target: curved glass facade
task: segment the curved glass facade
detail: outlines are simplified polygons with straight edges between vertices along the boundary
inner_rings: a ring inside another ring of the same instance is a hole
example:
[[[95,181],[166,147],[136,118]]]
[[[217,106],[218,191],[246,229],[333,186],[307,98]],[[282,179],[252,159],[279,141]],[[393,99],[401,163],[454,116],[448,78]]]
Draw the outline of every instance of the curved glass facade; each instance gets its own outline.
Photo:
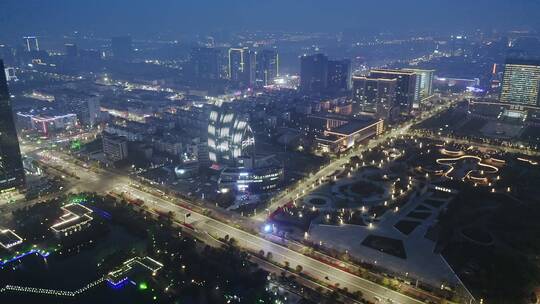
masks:
[[[209,157],[212,162],[222,165],[229,165],[233,166],[240,165],[243,157],[252,157],[254,152],[254,138],[252,130],[249,125],[247,117],[243,115],[236,113],[226,104],[219,103],[211,110],[208,128],[208,139]]]

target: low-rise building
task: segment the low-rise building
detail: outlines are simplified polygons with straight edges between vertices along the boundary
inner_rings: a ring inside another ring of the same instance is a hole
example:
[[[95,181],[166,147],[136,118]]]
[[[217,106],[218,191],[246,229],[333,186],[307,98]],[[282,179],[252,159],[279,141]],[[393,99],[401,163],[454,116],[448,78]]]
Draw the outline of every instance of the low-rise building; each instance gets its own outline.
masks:
[[[78,203],[72,203],[63,206],[62,209],[64,212],[59,221],[50,227],[58,237],[68,236],[89,226],[94,218],[90,215],[94,212],[90,209]]]
[[[384,120],[366,120],[364,121],[353,121],[333,129],[324,131],[322,135],[316,137],[317,149],[324,153],[337,153],[348,149],[357,144],[359,144],[370,138],[380,135],[384,130]]]
[[[225,189],[231,191],[255,193],[265,192],[277,190],[283,181],[284,175],[284,170],[282,166],[267,166],[263,167],[260,167],[248,169],[249,168],[237,168],[233,167],[224,169],[221,173],[218,182],[218,186],[221,191]]]
[[[33,130],[46,135],[53,133],[65,131],[77,126],[78,122],[77,115],[69,113],[67,114],[45,113],[26,113],[18,112],[17,115],[17,122],[19,127],[28,130]]]

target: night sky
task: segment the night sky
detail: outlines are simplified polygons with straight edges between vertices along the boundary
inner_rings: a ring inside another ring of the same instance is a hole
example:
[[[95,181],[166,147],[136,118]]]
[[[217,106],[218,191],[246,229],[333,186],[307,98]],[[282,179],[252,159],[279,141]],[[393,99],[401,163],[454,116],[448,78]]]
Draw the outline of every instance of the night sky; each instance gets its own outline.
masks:
[[[205,0],[4,0],[0,0],[0,35],[15,35],[44,32],[53,33],[65,33],[73,30],[90,31],[100,34],[122,34],[127,33],[142,35],[166,31],[182,33],[206,32],[218,29],[232,30],[255,29],[267,30],[338,31],[349,29],[391,31],[395,32],[406,31],[430,30],[451,32],[474,29],[540,29],[540,0],[370,0]]]

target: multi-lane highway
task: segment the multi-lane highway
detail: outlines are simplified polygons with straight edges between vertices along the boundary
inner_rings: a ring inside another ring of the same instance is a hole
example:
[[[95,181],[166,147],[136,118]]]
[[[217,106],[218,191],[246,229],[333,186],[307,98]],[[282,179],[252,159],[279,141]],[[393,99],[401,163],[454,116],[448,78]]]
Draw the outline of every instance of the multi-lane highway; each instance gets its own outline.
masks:
[[[125,191],[138,198],[144,200],[149,207],[164,212],[173,211],[177,221],[182,222],[185,220],[199,231],[210,234],[214,237],[222,238],[228,236],[235,239],[240,247],[256,253],[262,250],[266,253],[271,252],[272,256],[272,260],[281,264],[289,263],[291,268],[295,269],[298,264],[303,268],[303,272],[313,278],[334,285],[338,284],[340,288],[347,287],[349,291],[353,291],[360,290],[368,299],[375,300],[390,300],[396,303],[423,303],[414,299],[352,274],[297,252],[253,234],[244,231],[193,211],[180,206],[169,201],[126,185],[122,185],[113,190],[120,192]],[[189,213],[189,218],[184,216]]]
[[[177,222],[183,223],[186,219],[198,232],[217,238],[228,236],[235,239],[240,247],[255,253],[261,250],[272,253],[272,260],[283,265],[287,262],[293,270],[299,265],[303,268],[304,273],[321,282],[347,289],[352,292],[359,290],[371,301],[384,301],[394,303],[412,304],[422,302],[342,270],[333,266],[307,256],[283,246],[272,242],[258,235],[252,234],[225,223],[196,212],[191,208],[185,208],[164,197],[140,190],[145,188],[130,178],[107,171],[80,167],[72,162],[69,156],[37,150],[32,152],[34,156],[46,161],[50,164],[59,167],[79,177],[70,179],[72,191],[88,191],[101,193],[112,192],[120,193],[125,192],[134,197],[142,199],[149,209],[165,213],[172,211]],[[185,207],[189,202],[182,202]],[[189,217],[184,216],[189,213]]]

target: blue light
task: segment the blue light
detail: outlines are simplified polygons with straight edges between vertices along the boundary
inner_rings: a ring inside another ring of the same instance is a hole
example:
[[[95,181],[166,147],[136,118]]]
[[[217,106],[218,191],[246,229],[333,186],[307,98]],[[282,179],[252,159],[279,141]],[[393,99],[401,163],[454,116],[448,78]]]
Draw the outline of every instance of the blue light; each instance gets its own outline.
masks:
[[[126,277],[117,282],[114,282],[110,279],[108,279],[106,280],[109,286],[114,289],[119,289],[125,286],[128,281],[128,277]]]
[[[92,206],[86,206],[86,201],[81,201],[80,204],[83,205],[84,205],[104,218],[108,220],[111,220],[112,218],[111,214],[108,212],[99,208]]]
[[[270,224],[266,224],[264,227],[264,232],[268,233],[271,232],[272,228],[272,226]]]
[[[466,88],[468,92],[477,93],[483,93],[484,91],[483,89],[472,86],[469,86]]]
[[[12,258],[12,259],[5,261],[0,261],[0,267],[2,267],[10,263],[18,260],[28,255],[36,253],[40,255],[43,258],[45,258],[49,256],[49,252],[43,252],[43,253],[35,249],[33,249],[29,251],[21,254]]]

